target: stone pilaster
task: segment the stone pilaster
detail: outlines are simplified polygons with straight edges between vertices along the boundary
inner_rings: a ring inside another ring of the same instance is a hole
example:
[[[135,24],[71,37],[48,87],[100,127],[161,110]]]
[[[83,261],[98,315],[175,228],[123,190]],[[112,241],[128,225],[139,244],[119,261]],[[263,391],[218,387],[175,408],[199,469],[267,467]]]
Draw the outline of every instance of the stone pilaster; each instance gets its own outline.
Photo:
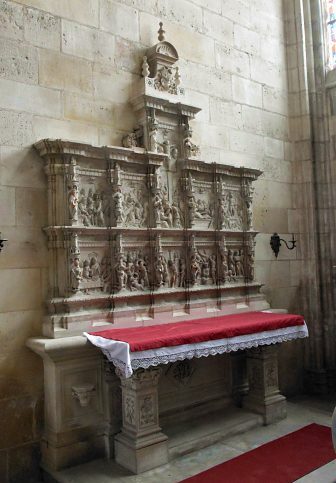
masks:
[[[115,438],[115,459],[119,464],[137,474],[167,463],[168,457],[167,436],[162,433],[159,424],[158,401],[158,382],[161,372],[159,368],[152,368],[145,370],[141,369],[135,372],[132,377],[128,379],[121,377],[122,399],[122,414],[123,418],[122,431]]]
[[[263,346],[249,350],[247,353],[247,369],[250,389],[248,394],[244,400],[243,406],[262,415],[264,419],[264,424],[269,424],[286,417],[286,398],[279,393],[278,381],[277,346]]]

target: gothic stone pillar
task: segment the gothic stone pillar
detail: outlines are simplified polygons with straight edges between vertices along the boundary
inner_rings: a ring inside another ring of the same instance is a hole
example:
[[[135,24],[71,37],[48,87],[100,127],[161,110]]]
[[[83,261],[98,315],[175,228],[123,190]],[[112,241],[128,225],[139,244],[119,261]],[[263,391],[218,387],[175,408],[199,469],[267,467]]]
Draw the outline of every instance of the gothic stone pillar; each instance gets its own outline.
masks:
[[[121,381],[122,395],[122,412],[123,420],[122,431],[115,438],[115,458],[117,463],[137,474],[167,463],[168,461],[168,453],[167,436],[162,433],[159,426],[158,405],[158,382],[161,370],[158,368],[151,368],[146,370],[140,369],[135,372],[131,378],[120,377]]]
[[[247,367],[250,390],[243,403],[243,406],[262,415],[264,420],[264,424],[269,424],[286,417],[286,398],[279,393],[278,381],[277,346],[271,345],[269,346],[261,346],[247,351]]]

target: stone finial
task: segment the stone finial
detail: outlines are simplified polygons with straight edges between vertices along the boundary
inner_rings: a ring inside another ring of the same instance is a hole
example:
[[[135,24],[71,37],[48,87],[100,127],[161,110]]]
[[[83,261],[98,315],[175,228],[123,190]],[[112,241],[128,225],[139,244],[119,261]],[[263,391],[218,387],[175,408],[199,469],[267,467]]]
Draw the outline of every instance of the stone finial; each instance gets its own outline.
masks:
[[[161,21],[159,24],[160,29],[159,27],[158,33],[159,35],[158,34],[158,39],[160,42],[165,40],[165,30],[163,30],[163,24]]]
[[[181,83],[181,76],[179,71],[179,67],[177,65],[175,72],[175,82],[176,86],[179,86]]]
[[[148,66],[147,56],[145,56],[143,57],[142,70],[142,76],[144,77],[148,77],[150,75],[149,64]]]

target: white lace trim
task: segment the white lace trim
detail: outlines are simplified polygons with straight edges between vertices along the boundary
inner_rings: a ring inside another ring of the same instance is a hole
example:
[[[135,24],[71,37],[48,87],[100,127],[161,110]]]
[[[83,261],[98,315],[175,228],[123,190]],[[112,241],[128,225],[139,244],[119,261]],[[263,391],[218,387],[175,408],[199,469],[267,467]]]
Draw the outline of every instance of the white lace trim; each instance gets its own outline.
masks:
[[[303,325],[290,327],[256,333],[229,338],[213,340],[199,343],[152,349],[144,351],[130,352],[128,343],[103,338],[85,333],[84,334],[91,342],[102,350],[104,354],[120,371],[126,378],[131,377],[134,370],[174,362],[181,360],[204,357],[257,347],[263,345],[269,345],[301,338],[308,337],[308,330],[306,324]]]

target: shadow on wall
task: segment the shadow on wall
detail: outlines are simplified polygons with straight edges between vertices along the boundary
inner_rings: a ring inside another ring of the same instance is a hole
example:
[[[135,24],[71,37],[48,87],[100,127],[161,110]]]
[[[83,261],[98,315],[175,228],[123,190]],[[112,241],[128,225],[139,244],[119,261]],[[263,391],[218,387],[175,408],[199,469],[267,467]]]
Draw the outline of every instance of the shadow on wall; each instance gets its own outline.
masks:
[[[48,256],[46,239],[41,227],[46,225],[47,200],[46,181],[43,163],[32,146],[21,146],[25,141],[23,136],[17,144],[12,139],[6,138],[1,148],[0,165],[0,196],[2,203],[0,207],[0,230],[3,236],[8,239],[0,255],[0,277],[1,281],[0,302],[0,457],[0,483],[35,483],[39,481],[40,443],[43,421],[43,365],[41,359],[24,346],[27,338],[41,333],[44,301],[46,297]]]

